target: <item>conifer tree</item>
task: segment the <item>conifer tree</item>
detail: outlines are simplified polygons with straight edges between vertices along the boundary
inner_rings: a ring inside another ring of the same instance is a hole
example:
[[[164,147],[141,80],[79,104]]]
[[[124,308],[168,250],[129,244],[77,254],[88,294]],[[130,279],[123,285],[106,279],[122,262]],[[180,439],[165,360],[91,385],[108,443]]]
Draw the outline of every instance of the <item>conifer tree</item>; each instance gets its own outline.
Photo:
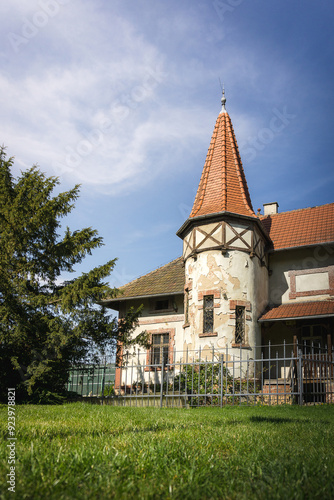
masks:
[[[97,347],[103,350],[115,346],[119,339],[125,344],[131,342],[130,337],[141,311],[131,310],[126,318],[120,323],[101,306],[96,305],[103,299],[116,296],[118,291],[108,286],[106,279],[115,266],[115,259],[75,278],[62,283],[61,278],[62,273],[75,271],[74,266],[103,244],[102,239],[93,228],[71,231],[68,227],[62,231],[62,219],[70,213],[79,194],[79,186],[57,195],[52,194],[59,181],[56,177],[47,177],[35,166],[24,172],[16,180],[12,174],[13,158],[6,159],[5,150],[1,147],[0,152],[0,399],[5,400],[7,387],[15,387],[19,398],[40,401],[49,393],[60,394],[64,392],[70,366],[93,354]]]

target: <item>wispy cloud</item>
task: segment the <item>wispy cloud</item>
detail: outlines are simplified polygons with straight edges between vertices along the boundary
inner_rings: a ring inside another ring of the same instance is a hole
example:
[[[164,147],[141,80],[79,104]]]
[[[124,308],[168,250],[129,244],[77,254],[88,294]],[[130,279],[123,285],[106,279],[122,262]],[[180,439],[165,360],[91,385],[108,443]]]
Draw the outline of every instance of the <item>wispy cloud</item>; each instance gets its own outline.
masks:
[[[178,104],[170,105],[163,97],[169,76],[163,54],[125,19],[116,14],[109,14],[108,23],[102,11],[88,3],[64,2],[63,6],[59,0],[59,14],[49,17],[47,29],[40,27],[39,32],[10,55],[22,59],[23,64],[19,79],[13,71],[4,72],[0,79],[0,93],[6,96],[2,109],[3,117],[2,142],[8,146],[8,153],[17,155],[17,167],[26,168],[37,162],[48,173],[58,175],[67,182],[83,182],[101,191],[118,193],[150,181],[167,165],[169,152],[185,151],[200,139],[203,131],[203,123],[209,120],[209,114],[198,108],[186,109]],[[38,2],[33,4],[23,3],[20,15],[10,19],[7,36],[13,33],[23,37],[25,24],[34,22],[36,12],[44,11],[45,3]],[[27,60],[31,57],[33,61],[33,69],[28,67]],[[45,44],[45,54],[39,59],[42,50],[41,41]],[[48,49],[53,46],[53,57],[48,57]]]

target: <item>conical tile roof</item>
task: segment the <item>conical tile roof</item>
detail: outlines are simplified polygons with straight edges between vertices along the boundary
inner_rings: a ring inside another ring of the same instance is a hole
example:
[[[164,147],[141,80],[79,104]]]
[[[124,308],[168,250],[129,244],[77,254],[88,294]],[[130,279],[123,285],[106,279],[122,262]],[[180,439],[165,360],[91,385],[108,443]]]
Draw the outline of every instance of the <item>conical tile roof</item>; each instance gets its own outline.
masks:
[[[217,119],[207,155],[194,204],[189,218],[200,216],[226,211],[242,215],[256,217],[252,205],[244,172],[231,120],[225,109],[224,102],[222,110]]]

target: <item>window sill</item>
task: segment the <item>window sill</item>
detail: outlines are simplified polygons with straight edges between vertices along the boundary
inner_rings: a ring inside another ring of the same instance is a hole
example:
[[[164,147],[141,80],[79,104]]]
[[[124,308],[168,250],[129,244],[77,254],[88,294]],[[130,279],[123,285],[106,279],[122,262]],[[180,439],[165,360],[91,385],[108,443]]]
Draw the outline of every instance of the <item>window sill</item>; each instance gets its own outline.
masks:
[[[198,335],[200,338],[207,337],[217,337],[218,335],[218,333],[216,332],[212,332],[210,333],[201,333]]]
[[[232,343],[231,347],[233,348],[244,349],[249,349],[250,351],[251,347],[249,344],[242,344],[236,343]]]
[[[156,310],[152,309],[148,311],[148,313],[153,315],[153,314],[157,315],[173,313],[176,313],[175,309],[171,308],[169,309],[164,309]]]

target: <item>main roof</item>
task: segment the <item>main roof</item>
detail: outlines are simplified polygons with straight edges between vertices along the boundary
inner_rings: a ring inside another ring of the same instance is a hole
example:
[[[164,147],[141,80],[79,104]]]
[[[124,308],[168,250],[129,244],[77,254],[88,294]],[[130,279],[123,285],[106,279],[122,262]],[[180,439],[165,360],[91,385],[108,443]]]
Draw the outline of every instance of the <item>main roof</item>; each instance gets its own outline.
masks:
[[[159,268],[120,287],[121,294],[116,298],[108,300],[108,302],[116,302],[131,298],[142,298],[157,295],[163,295],[184,294],[185,273],[183,263],[183,258],[179,257],[171,262]]]
[[[198,216],[211,214],[225,211],[247,216],[255,217],[241,160],[231,120],[225,109],[225,99],[223,94],[223,108],[217,119],[208,151],[195,200],[190,216],[190,218]]]
[[[324,205],[279,213],[260,217],[263,226],[273,242],[273,249],[276,250],[334,242],[334,203]]]

